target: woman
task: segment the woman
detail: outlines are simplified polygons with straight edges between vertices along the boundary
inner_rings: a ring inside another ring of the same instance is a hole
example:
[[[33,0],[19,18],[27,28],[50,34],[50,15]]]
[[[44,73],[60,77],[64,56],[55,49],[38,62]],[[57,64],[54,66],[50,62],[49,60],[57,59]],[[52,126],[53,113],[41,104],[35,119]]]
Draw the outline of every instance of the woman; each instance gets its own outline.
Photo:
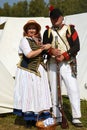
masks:
[[[18,63],[17,68],[15,83],[14,100],[14,113],[18,115],[23,115],[24,117],[24,121],[25,119],[27,123],[29,126],[29,121],[32,125],[31,120],[32,122],[36,120],[39,111],[48,110],[52,107],[51,102],[50,91],[48,82],[47,73],[44,67],[43,56],[42,54],[43,50],[48,50],[51,46],[50,44],[42,45],[41,40],[40,33],[41,27],[37,22],[33,20],[29,20],[24,26],[23,28],[24,32],[24,36],[21,41],[19,47],[19,55],[21,58],[20,63]]]

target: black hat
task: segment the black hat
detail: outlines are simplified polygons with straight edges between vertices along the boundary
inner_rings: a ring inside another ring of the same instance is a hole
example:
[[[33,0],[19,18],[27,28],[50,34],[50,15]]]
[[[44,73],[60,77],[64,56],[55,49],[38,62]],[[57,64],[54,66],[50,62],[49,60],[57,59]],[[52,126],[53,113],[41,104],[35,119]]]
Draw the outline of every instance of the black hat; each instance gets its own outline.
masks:
[[[53,9],[50,13],[50,18],[55,19],[61,17],[59,16],[63,16],[62,12],[57,8]]]

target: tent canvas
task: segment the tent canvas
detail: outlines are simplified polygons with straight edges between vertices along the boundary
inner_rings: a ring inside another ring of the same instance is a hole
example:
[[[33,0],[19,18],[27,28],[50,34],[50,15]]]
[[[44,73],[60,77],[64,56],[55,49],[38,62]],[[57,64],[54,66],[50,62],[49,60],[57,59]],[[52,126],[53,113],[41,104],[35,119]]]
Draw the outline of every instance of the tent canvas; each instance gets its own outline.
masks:
[[[4,65],[0,62],[0,113],[3,113],[12,112],[13,108],[13,94],[14,80],[11,75],[7,70]]]
[[[4,72],[0,67],[0,78],[1,76],[3,80],[4,77],[4,80],[9,79],[8,84],[5,84],[4,87],[4,93],[2,90],[3,85],[4,81],[2,82],[0,81],[1,82],[0,89],[1,90],[0,95],[0,109],[2,109],[3,114],[4,112],[4,111],[1,106],[2,102],[4,105],[7,104],[7,100],[2,101],[2,95],[6,95],[5,98],[9,96],[8,100],[8,104],[7,107],[9,110],[8,112],[13,110],[9,108],[13,108],[13,97],[14,81],[13,77],[15,77],[16,65],[17,64],[19,60],[18,53],[18,48],[20,40],[23,36],[23,26],[29,19],[33,19],[40,23],[41,27],[42,27],[41,34],[42,36],[45,29],[46,24],[47,25],[51,26],[51,23],[49,18],[40,17],[24,18],[14,18],[10,17],[6,19],[8,20],[7,21],[4,28],[2,36],[0,38],[0,63],[3,68]],[[72,15],[64,17],[64,20],[66,24],[74,24],[79,36],[80,40],[80,44],[81,48],[80,52],[79,52],[77,57],[78,69],[78,78],[77,76],[78,83],[80,87],[80,98],[82,99],[86,99],[87,101],[87,70],[86,72],[87,64],[86,59],[87,55],[86,51],[87,45],[86,47],[87,35],[87,29],[86,31],[87,25],[87,13],[82,13],[84,14],[80,14]],[[67,94],[66,91],[64,84],[62,88],[62,93],[65,94]],[[8,72],[6,79],[4,76],[5,75],[6,77],[6,74],[4,74]],[[9,95],[9,93],[7,92],[10,91],[12,95]],[[3,77],[2,76],[3,73]],[[1,114],[1,110],[0,112]]]

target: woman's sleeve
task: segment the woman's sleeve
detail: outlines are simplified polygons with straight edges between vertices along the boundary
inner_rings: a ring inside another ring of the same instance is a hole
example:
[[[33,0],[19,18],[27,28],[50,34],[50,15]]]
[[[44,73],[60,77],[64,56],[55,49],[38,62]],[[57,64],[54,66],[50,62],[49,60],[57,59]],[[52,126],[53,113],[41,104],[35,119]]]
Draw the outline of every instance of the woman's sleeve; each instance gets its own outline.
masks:
[[[19,47],[19,50],[26,56],[31,50],[30,46],[29,45],[28,40],[26,38],[22,38],[24,39],[21,39]]]

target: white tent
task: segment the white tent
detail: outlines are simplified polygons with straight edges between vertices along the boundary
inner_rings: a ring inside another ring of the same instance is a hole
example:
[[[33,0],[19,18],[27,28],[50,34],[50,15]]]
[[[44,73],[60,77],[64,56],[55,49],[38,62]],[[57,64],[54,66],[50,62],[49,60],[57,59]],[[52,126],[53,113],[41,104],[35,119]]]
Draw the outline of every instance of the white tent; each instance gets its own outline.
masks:
[[[14,80],[11,75],[7,70],[4,65],[0,62],[0,113],[3,113],[12,112],[13,104],[13,94]]]
[[[7,17],[0,17],[0,26],[3,24],[7,21]],[[2,35],[3,31],[4,30],[0,28],[0,38]]]
[[[14,81],[13,77],[15,77],[16,65],[17,64],[19,60],[18,53],[18,48],[21,37],[22,39],[23,33],[23,26],[29,19],[33,19],[40,23],[40,24],[42,28],[41,34],[43,34],[44,29],[45,31],[45,26],[47,25],[51,26],[50,20],[51,19],[42,17],[34,18],[14,18],[10,17],[12,18],[7,18],[7,21],[4,28],[2,36],[0,38],[0,64],[2,67],[4,71],[3,72],[0,66],[0,76],[2,79],[1,78],[0,79],[1,85],[0,86],[0,91],[1,89],[0,96],[0,111],[2,108],[2,112],[1,110],[0,113],[4,113],[7,112],[7,111],[4,110],[4,108],[8,109],[8,111],[12,111],[13,105],[13,97]],[[87,67],[86,58],[87,56],[86,51],[87,45],[86,47],[87,35],[87,29],[86,31],[87,25],[87,13],[82,13],[84,14],[80,14],[68,16],[65,17],[65,23],[68,24],[74,24],[78,32],[80,39],[81,49],[77,57],[78,65],[78,81],[80,88],[80,95],[81,99],[86,99],[87,101],[87,73],[86,69]],[[62,93],[65,94],[66,94],[66,90],[64,86],[62,89]],[[3,79],[8,82],[9,83],[4,84],[5,82],[4,83]],[[9,96],[8,101],[6,100],[8,96]],[[4,89],[3,87],[3,83],[4,85]],[[2,99],[2,95],[4,95],[3,97]],[[5,78],[4,76],[5,74]],[[5,105],[6,104],[8,105]],[[3,105],[3,108],[2,107]],[[1,81],[2,80],[2,82]]]

